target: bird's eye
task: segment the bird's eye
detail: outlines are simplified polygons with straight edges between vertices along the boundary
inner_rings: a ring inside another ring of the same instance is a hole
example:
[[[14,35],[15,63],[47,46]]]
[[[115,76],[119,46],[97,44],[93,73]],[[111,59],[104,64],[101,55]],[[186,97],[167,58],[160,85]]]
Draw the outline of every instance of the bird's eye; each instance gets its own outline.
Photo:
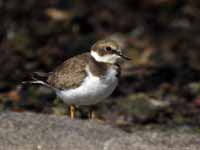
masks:
[[[106,49],[107,51],[111,51],[113,49],[109,46],[107,46]]]

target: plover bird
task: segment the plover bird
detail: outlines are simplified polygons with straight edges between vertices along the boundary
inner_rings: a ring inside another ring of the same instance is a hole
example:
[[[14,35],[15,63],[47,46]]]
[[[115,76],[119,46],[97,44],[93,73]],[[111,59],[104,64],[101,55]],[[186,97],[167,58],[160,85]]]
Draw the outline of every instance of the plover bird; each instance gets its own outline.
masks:
[[[130,60],[130,58],[123,54],[121,48],[117,42],[112,40],[102,40],[98,41],[91,47],[90,52],[88,52],[78,55],[67,60],[62,64],[56,68],[51,72],[46,74],[42,73],[34,73],[33,80],[28,82],[28,83],[45,85],[55,91],[56,95],[65,102],[69,106],[70,118],[74,118],[75,106],[86,105],[93,105],[104,100],[106,98],[113,92],[116,87],[118,83],[118,79],[120,74],[120,67],[118,63],[119,60],[122,59]]]

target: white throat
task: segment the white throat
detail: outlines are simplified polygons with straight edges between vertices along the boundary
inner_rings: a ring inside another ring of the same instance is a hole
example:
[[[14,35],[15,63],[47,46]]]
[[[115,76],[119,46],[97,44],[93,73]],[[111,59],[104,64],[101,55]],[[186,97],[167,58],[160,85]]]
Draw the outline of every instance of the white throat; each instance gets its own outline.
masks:
[[[102,56],[100,56],[97,52],[93,51],[91,51],[91,54],[94,59],[98,62],[111,63],[113,64],[117,62],[117,60],[121,57],[115,54],[109,54]]]

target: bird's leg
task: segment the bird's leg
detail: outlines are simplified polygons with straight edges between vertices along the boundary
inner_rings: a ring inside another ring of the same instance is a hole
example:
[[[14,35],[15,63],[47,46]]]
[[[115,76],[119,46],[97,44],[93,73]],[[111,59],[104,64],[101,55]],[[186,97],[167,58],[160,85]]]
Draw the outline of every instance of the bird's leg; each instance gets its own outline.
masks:
[[[95,110],[97,108],[95,106],[91,106],[89,109],[89,111],[88,118],[92,120],[97,118]]]
[[[75,117],[75,106],[73,104],[69,106],[69,113],[70,119],[74,119]]]
[[[98,115],[96,112],[96,111],[98,107],[96,106],[93,106],[89,107],[88,119],[89,118],[90,120],[94,120],[100,122],[100,123],[104,123],[105,122],[105,118],[103,118],[103,117]]]
[[[94,110],[93,110],[89,112],[88,118],[91,120],[95,119],[96,118],[96,114]]]

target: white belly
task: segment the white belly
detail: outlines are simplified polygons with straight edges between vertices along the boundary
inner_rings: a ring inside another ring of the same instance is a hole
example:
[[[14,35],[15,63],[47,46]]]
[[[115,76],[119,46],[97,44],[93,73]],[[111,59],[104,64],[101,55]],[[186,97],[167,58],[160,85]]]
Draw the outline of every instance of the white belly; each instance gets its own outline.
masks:
[[[95,76],[93,76],[88,70],[88,75],[83,82],[80,87],[74,89],[58,91],[57,92],[58,97],[60,97],[66,104],[85,105],[90,105],[95,104],[103,100],[111,94],[117,86],[118,80],[116,76],[117,73],[116,70],[112,69],[111,68],[103,78],[99,78]]]

